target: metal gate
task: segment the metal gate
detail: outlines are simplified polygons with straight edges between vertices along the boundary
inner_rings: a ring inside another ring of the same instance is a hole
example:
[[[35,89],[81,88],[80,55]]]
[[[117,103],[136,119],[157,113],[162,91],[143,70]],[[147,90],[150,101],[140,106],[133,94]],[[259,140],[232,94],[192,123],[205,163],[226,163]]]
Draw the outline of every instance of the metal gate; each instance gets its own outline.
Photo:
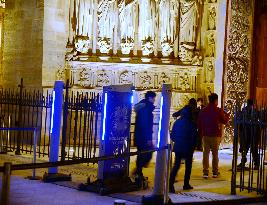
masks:
[[[267,127],[267,107],[262,107],[257,109],[253,106],[247,105],[241,109],[240,106],[235,108],[234,125],[234,135],[233,154],[232,171],[231,190],[232,194],[236,194],[236,190],[238,187],[241,191],[246,190],[249,192],[255,191],[258,194],[266,194],[267,186],[266,179],[266,149]]]

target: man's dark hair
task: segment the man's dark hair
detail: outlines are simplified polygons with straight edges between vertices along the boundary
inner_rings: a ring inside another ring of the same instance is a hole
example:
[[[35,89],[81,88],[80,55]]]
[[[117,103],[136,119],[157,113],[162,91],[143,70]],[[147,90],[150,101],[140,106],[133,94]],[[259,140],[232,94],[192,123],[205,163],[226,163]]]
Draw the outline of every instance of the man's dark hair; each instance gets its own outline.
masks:
[[[217,99],[218,101],[218,95],[216,93],[212,93],[207,97],[209,98],[209,102],[212,103],[214,103]]]
[[[156,93],[152,91],[147,91],[145,95],[145,99],[153,98],[156,97]]]
[[[197,106],[197,101],[193,98],[190,99],[188,104],[190,105]]]
[[[203,98],[199,98],[198,97],[197,102],[203,102]]]
[[[247,102],[248,107],[249,106],[253,106],[254,103],[252,99],[248,99]]]

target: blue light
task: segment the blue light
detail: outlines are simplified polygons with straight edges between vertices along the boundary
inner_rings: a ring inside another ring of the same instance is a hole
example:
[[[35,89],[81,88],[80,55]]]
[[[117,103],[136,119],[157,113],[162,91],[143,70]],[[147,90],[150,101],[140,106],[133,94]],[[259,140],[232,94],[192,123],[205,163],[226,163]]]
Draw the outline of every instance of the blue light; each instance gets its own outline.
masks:
[[[53,99],[52,106],[52,114],[50,124],[51,122],[50,127],[50,133],[52,133],[53,129],[54,115],[54,111],[55,103],[54,105],[55,101],[55,91],[53,91],[52,98]]]
[[[105,93],[104,102],[104,109],[103,124],[102,136],[102,140],[103,142],[105,138],[106,124],[106,118],[107,104],[107,93]]]
[[[134,96],[132,94],[131,99],[131,104],[135,103],[134,102]]]
[[[159,124],[158,135],[157,146],[159,149],[161,134],[161,129],[162,119],[162,115],[163,101],[163,96],[161,96],[160,105],[160,117]]]

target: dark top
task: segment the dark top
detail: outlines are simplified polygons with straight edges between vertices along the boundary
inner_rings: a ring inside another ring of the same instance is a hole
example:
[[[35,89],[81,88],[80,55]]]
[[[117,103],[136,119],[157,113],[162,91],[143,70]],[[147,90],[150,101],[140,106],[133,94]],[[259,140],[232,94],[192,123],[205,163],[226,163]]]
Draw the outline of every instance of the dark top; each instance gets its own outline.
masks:
[[[196,125],[193,120],[192,115],[192,110],[188,107],[184,107],[180,112],[180,118],[177,120],[175,122],[172,129],[171,136],[172,141],[174,141],[174,149],[173,147],[174,152],[176,152],[184,154],[192,154],[194,150],[196,145],[197,135],[197,129]]]
[[[148,141],[152,141],[153,125],[153,111],[155,108],[156,107],[152,103],[145,99],[144,99],[134,106],[134,109],[136,113],[135,130],[135,135],[134,137],[135,141],[135,145],[139,148],[146,148],[148,144]]]

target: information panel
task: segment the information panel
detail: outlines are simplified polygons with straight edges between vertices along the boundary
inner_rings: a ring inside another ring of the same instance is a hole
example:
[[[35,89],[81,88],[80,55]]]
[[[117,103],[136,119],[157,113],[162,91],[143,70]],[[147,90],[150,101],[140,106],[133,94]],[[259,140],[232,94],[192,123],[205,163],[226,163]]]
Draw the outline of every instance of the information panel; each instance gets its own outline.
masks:
[[[131,101],[132,95],[131,89],[129,92],[124,92],[108,91],[104,92],[103,97],[102,124],[100,156],[104,156],[116,155],[129,152],[130,148],[130,133],[131,119],[132,105]],[[129,157],[117,159],[102,161],[99,168],[102,169],[100,174],[102,179],[105,179],[109,177],[117,177],[128,176],[129,162]]]

